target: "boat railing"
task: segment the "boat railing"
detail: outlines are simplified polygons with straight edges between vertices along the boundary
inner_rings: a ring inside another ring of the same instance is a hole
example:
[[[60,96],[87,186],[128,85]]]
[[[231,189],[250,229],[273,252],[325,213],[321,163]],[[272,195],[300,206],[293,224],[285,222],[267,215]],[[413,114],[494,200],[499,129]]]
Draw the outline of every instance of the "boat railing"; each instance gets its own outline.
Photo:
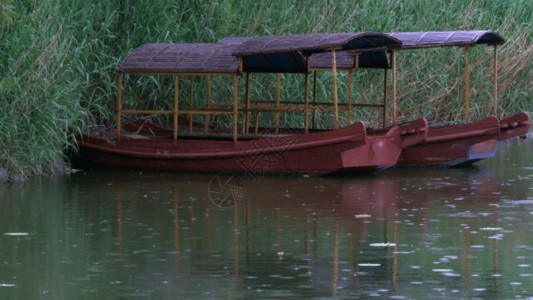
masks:
[[[237,141],[238,107],[238,75],[232,75],[234,79],[233,85],[234,87],[233,103],[218,105],[212,103],[211,96],[211,76],[216,75],[223,75],[228,76],[228,74],[186,74],[190,77],[189,94],[189,103],[188,108],[179,108],[180,75],[185,74],[165,74],[173,76],[174,82],[174,101],[172,110],[148,110],[126,109],[122,109],[122,91],[123,77],[124,73],[120,71],[119,76],[118,92],[117,111],[117,139],[120,140],[121,132],[121,116],[128,114],[132,115],[139,114],[166,114],[173,115],[173,138],[175,142],[178,137],[179,127],[178,123],[179,115],[187,115],[189,118],[188,132],[192,134],[193,128],[193,120],[194,116],[199,115],[205,116],[205,132],[209,131],[210,115],[229,115],[233,116],[233,139]],[[194,77],[200,75],[207,76],[207,84],[206,107],[199,107],[195,106],[194,89]],[[157,76],[162,74],[153,74]]]

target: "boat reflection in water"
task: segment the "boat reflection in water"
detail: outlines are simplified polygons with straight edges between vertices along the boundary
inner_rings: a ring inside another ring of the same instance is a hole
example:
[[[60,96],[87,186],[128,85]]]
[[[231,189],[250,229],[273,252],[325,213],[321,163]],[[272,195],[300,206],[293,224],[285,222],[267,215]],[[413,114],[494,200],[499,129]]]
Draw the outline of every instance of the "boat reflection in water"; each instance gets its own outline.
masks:
[[[164,274],[164,280],[183,291],[183,297],[206,294],[221,297],[244,295],[252,297],[295,296],[338,296],[353,297],[397,295],[425,296],[415,287],[422,283],[430,289],[458,290],[462,293],[471,291],[472,281],[493,293],[498,294],[498,278],[491,275],[498,273],[498,239],[480,240],[480,228],[489,228],[491,236],[499,231],[498,204],[500,200],[499,180],[491,169],[475,169],[462,170],[444,169],[430,170],[391,170],[378,177],[342,178],[262,177],[258,179],[242,178],[244,197],[223,184],[220,192],[238,196],[233,207],[223,207],[210,200],[207,183],[212,175],[187,175],[185,182],[173,184],[171,192],[157,192],[157,197],[165,200],[154,201],[152,196],[131,198],[132,184],[117,185],[117,230],[122,272],[132,278],[128,285],[142,286],[152,284],[142,280],[142,274],[153,273]],[[478,266],[475,255],[493,255],[493,265]],[[472,245],[473,240],[477,243],[490,241],[483,250]],[[142,250],[146,243],[143,239],[153,239],[153,248]],[[150,234],[141,238],[139,234],[150,228]],[[200,190],[205,188],[204,197],[197,198]],[[471,279],[475,271],[478,277]]]

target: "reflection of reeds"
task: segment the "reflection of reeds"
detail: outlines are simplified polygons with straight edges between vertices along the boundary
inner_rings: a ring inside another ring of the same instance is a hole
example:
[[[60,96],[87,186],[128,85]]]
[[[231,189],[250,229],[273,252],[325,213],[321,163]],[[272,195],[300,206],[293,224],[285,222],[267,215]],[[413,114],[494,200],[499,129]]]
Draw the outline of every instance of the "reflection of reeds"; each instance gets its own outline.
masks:
[[[499,114],[505,115],[524,110],[532,110],[533,78],[532,64],[533,48],[531,41],[533,6],[532,1],[491,0],[482,2],[453,0],[444,2],[415,0],[411,1],[370,0],[325,2],[317,1],[218,1],[198,0],[182,5],[168,0],[95,2],[46,0],[34,3],[14,1],[0,1],[0,168],[23,175],[50,172],[50,166],[63,160],[62,151],[67,144],[71,132],[78,132],[92,126],[113,125],[116,88],[117,66],[130,50],[144,43],[159,42],[214,42],[226,36],[244,36],[371,31],[385,32],[402,31],[492,29],[499,32],[507,41],[499,50]],[[431,120],[456,121],[464,119],[463,97],[464,91],[462,48],[403,52],[398,56],[399,122],[424,116]],[[471,119],[476,119],[492,113],[491,49],[483,46],[472,49]],[[124,103],[139,105],[143,108],[165,108],[172,103],[172,78],[163,76],[143,78],[128,75]],[[374,103],[382,101],[383,76],[379,70],[364,70],[354,74],[353,102]],[[283,75],[280,99],[303,101],[304,90],[303,75]],[[274,100],[276,92],[275,80],[266,75],[252,78],[252,97]],[[213,103],[226,103],[232,87],[221,78],[214,76],[212,91]],[[364,120],[372,127],[380,124],[381,112],[370,108],[357,108],[351,120]],[[332,101],[331,74],[320,72],[317,95],[319,101]],[[280,126],[301,127],[304,121],[304,114],[281,114]],[[339,102],[347,102],[347,75],[339,73]],[[205,103],[205,85],[197,75],[195,103]],[[318,127],[332,126],[332,110],[318,113]],[[274,115],[264,114],[260,119],[261,126],[273,125]],[[181,88],[180,105],[188,104],[188,88]],[[221,126],[231,124],[231,120],[221,117],[211,121]],[[187,87],[189,78],[181,76],[182,84]],[[341,111],[341,126],[347,118]],[[242,92],[245,80],[240,80]]]

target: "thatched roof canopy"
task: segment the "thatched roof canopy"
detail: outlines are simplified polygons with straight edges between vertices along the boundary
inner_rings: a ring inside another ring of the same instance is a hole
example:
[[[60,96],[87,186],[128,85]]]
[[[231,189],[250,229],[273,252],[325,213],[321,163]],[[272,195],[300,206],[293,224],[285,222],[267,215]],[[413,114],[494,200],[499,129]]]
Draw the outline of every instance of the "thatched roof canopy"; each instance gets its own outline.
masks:
[[[400,47],[401,43],[396,39],[385,34],[370,32],[356,33],[319,34],[299,35],[275,36],[262,36],[249,39],[240,44],[232,54],[243,58],[243,72],[307,72],[307,67],[304,59],[314,53],[328,52],[334,50],[356,50],[371,49],[387,47]]]
[[[181,43],[155,43],[153,44],[145,44],[131,51],[119,66],[119,70],[126,73],[147,73],[151,74],[164,73],[177,73],[181,74],[194,73],[203,73],[207,74],[218,73],[223,73],[234,74],[238,72],[238,67],[239,63],[237,58],[231,54],[237,46],[233,44],[213,43],[199,43],[195,44]]]
[[[471,31],[439,31],[417,32],[401,32],[389,33],[387,34],[398,39],[402,42],[402,49],[426,48],[431,47],[456,46],[473,46],[477,44],[494,44],[498,45],[504,43],[504,39],[496,32],[488,30],[475,30]]]

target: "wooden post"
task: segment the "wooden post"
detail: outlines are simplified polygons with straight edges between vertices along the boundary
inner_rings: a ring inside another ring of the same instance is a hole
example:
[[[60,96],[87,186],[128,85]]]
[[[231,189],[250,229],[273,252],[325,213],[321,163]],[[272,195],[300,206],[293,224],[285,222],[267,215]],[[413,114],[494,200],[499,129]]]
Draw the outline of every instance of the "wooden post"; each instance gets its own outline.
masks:
[[[348,89],[348,105],[347,120],[347,124],[350,125],[351,125],[352,104],[352,88],[353,76],[353,72],[351,71],[349,71],[348,76],[349,76]]]
[[[206,107],[209,108],[211,107],[211,74],[207,75],[207,83],[206,85],[207,91]],[[209,131],[210,121],[210,114],[206,114],[205,118],[204,131],[206,133],[210,132]]]
[[[388,84],[388,70],[386,67],[384,70],[384,91],[383,106],[382,119],[383,123],[382,127],[385,128],[387,123],[387,116],[386,112],[387,102]]]
[[[191,74],[190,79],[190,103],[189,108],[192,110],[194,107],[194,80],[195,76]],[[189,114],[189,133],[192,133],[193,119],[194,115],[193,114]]]
[[[315,107],[317,103],[317,73],[318,72],[314,71],[314,76],[313,81],[314,79],[313,96],[313,103]],[[316,109],[313,109],[312,126],[313,129],[316,129]]]
[[[338,105],[337,84],[337,77],[336,58],[336,54],[334,49],[332,52],[332,63],[333,83],[333,92],[334,112],[334,128],[337,129],[339,128],[338,113]]]
[[[277,80],[276,99],[276,104],[275,123],[275,133],[278,134],[279,132],[279,127],[280,107],[280,92],[281,78],[280,80],[281,74],[279,73],[277,73]]]
[[[396,83],[397,85],[396,57],[396,53],[393,49],[391,53],[392,74],[392,78],[393,108],[393,126],[397,126],[397,90]]]
[[[493,101],[493,110],[494,116],[497,116],[498,104],[498,74],[497,49],[497,45],[494,45],[493,61],[494,59],[493,65],[494,69],[493,70],[494,76],[493,74],[494,85],[494,89],[493,94],[494,98]]]
[[[308,114],[309,110],[309,72],[306,72],[305,75],[305,110],[304,123],[305,131],[306,135],[308,132],[309,124],[309,118]]]
[[[250,101],[250,77],[251,77],[249,72],[247,72],[246,75],[246,83],[245,90],[246,106],[245,113],[243,123],[243,128],[245,128],[246,129],[242,131],[246,134],[250,133],[249,132],[249,121],[250,113],[249,115]]]
[[[260,112],[258,111],[256,112],[255,121],[255,134],[258,134],[259,122]]]
[[[178,75],[174,75],[174,83],[175,87],[174,94],[174,137],[174,141],[176,141],[178,136],[178,117],[179,119],[178,110],[179,104],[178,100],[179,94],[179,77]]]
[[[234,95],[233,114],[234,119],[233,122],[233,141],[237,141],[238,121],[238,75],[234,75]]]
[[[120,139],[121,129],[121,122],[122,106],[121,101],[122,103],[122,91],[123,77],[123,73],[119,71],[118,86],[117,106],[117,143],[118,143]]]
[[[465,47],[465,104],[466,108],[465,122],[469,124],[469,102],[470,98],[469,87],[469,72],[470,74],[469,67],[469,47]]]

